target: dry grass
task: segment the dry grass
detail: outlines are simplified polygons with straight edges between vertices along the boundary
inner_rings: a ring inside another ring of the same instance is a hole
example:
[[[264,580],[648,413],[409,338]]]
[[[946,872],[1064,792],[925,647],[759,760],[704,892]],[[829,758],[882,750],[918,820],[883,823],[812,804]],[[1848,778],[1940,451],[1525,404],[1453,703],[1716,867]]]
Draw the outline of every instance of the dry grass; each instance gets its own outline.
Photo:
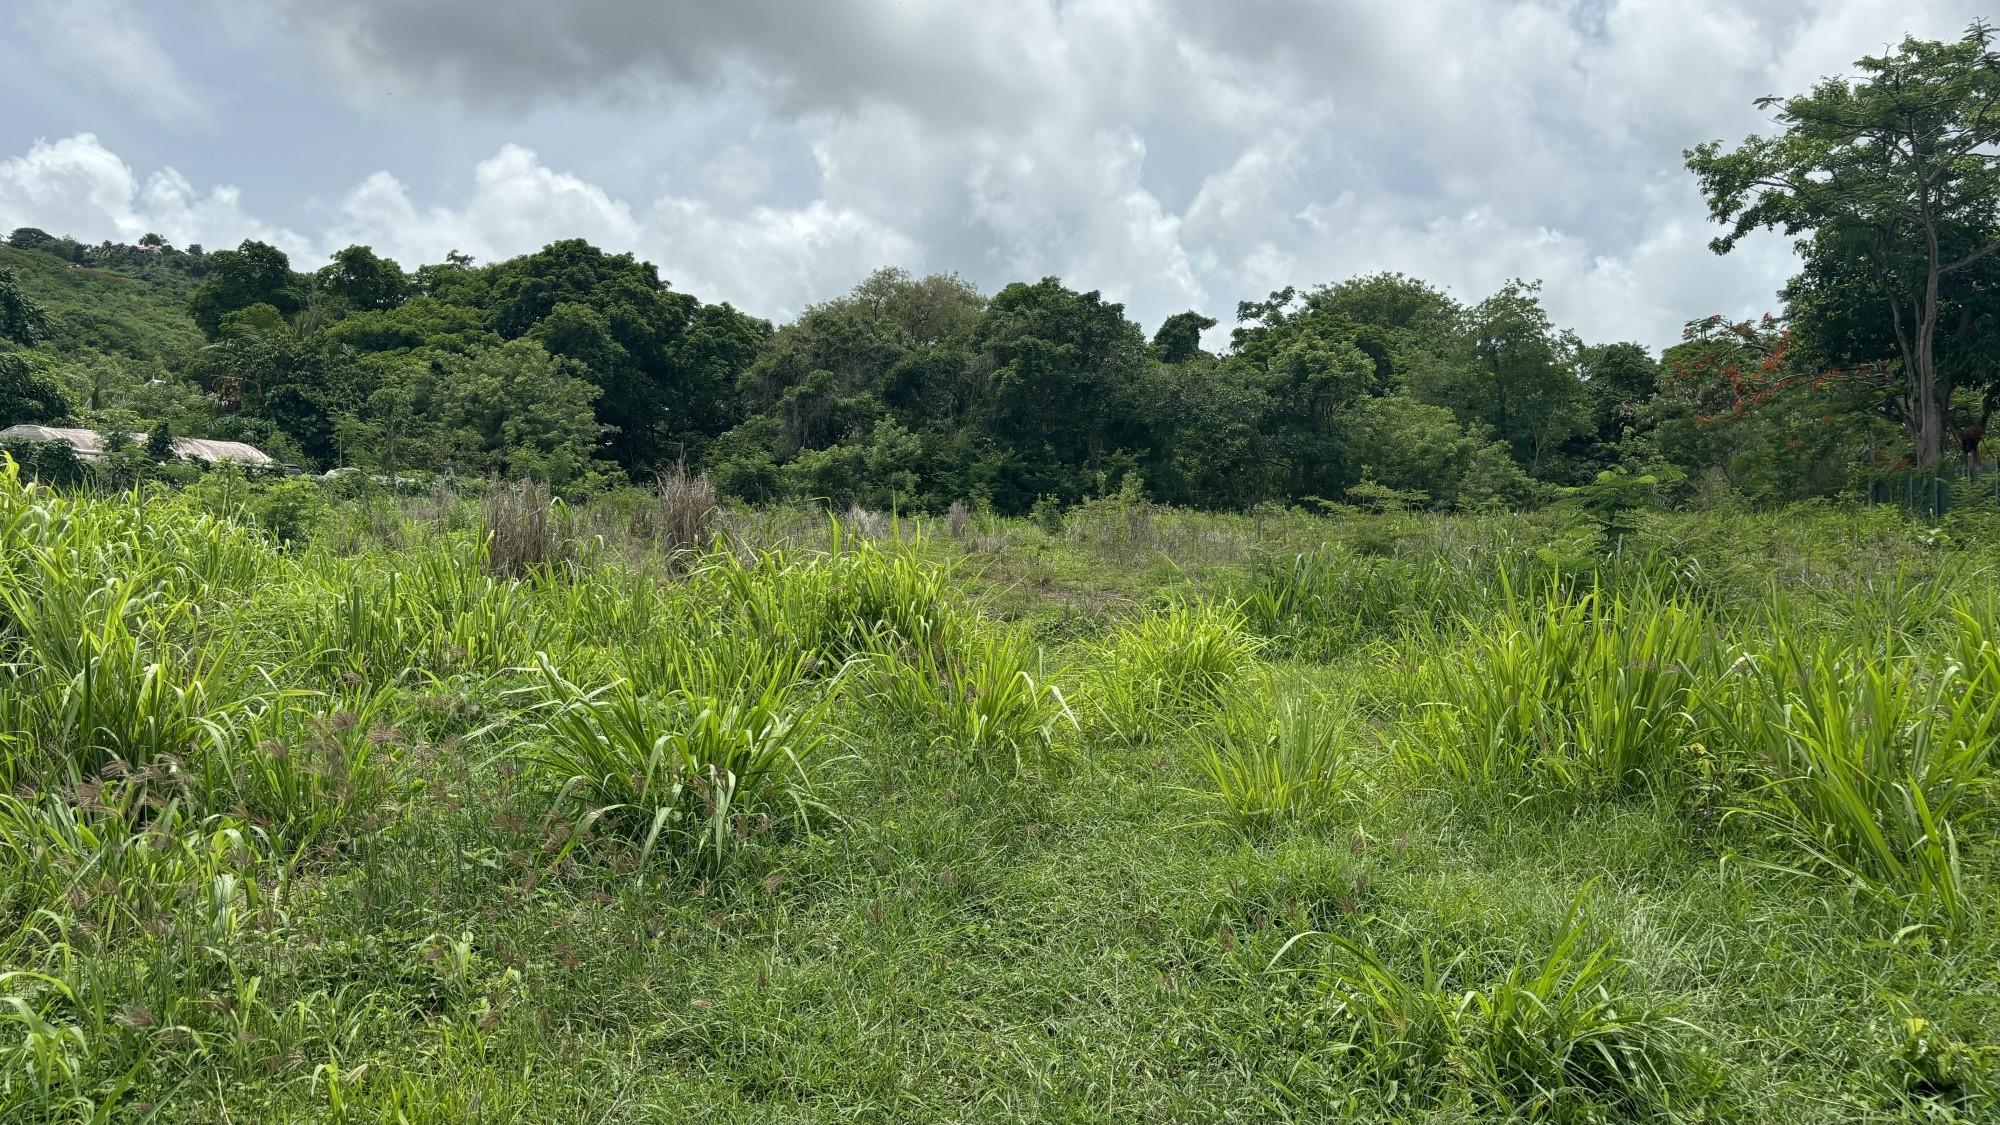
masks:
[[[719,509],[716,490],[707,473],[690,474],[681,463],[657,475],[654,505],[640,513],[636,530],[656,543],[661,552],[670,558],[705,552],[713,547],[718,533]]]
[[[560,531],[557,503],[546,486],[525,477],[517,486],[493,485],[484,500],[484,524],[487,534],[486,566],[491,573],[517,578],[573,561],[573,553]]]

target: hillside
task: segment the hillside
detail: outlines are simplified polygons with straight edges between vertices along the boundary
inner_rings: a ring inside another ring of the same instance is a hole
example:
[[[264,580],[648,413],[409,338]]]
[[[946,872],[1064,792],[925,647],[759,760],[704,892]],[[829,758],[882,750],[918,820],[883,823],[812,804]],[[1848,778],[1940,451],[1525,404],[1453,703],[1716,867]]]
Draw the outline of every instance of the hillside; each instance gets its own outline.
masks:
[[[12,268],[24,293],[47,308],[56,339],[41,346],[43,350],[71,357],[106,354],[149,365],[178,366],[203,340],[187,314],[187,303],[200,278],[183,271],[123,265],[81,265],[42,251],[0,244],[0,267]]]

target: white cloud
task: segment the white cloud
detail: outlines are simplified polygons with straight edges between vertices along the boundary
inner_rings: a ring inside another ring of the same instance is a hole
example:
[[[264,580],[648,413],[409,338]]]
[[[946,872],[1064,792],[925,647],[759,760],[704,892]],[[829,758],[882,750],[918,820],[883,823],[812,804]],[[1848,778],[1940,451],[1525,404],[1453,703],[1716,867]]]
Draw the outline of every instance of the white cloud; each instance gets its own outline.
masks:
[[[665,196],[653,202],[640,219],[631,206],[574,175],[549,169],[528,149],[511,144],[476,167],[472,194],[458,207],[418,208],[404,185],[385,171],[372,175],[343,199],[320,242],[323,254],[350,243],[365,243],[407,265],[440,260],[453,249],[487,262],[529,252],[555,239],[581,237],[610,250],[635,252],[655,262],[675,285],[710,300],[728,299],[754,314],[787,315],[856,281],[854,263],[918,265],[922,256],[910,239],[853,211],[816,201],[800,208],[723,208],[693,197]]]
[[[386,171],[372,175],[345,197],[322,241],[328,250],[353,243],[367,243],[409,265],[440,260],[453,249],[487,261],[529,251],[557,238],[580,237],[615,248],[628,248],[637,242],[639,227],[629,208],[594,185],[544,167],[531,150],[509,144],[475,168],[473,195],[462,209],[416,207],[404,186]]]
[[[817,200],[801,208],[754,207],[741,216],[729,216],[700,200],[669,196],[657,202],[640,251],[660,265],[664,277],[708,300],[728,300],[753,315],[787,318],[814,302],[843,292],[860,279],[857,263],[870,263],[868,269],[892,264],[920,270],[925,263],[921,249],[911,238],[862,214]]]
[[[181,174],[170,168],[154,173],[142,184],[129,166],[91,134],[84,133],[54,141],[37,141],[25,155],[0,162],[0,230],[30,226],[87,240],[111,238],[131,242],[152,231],[177,244],[203,243],[211,247],[232,245],[249,238],[264,240],[294,253],[310,253],[310,242],[289,231],[269,226],[248,214],[234,188],[222,187],[203,195]]]
[[[202,116],[204,106],[183,81],[171,58],[160,46],[134,8],[123,0],[39,0],[29,12],[30,26],[45,46],[110,88],[126,96],[142,112],[160,121],[181,122]]]

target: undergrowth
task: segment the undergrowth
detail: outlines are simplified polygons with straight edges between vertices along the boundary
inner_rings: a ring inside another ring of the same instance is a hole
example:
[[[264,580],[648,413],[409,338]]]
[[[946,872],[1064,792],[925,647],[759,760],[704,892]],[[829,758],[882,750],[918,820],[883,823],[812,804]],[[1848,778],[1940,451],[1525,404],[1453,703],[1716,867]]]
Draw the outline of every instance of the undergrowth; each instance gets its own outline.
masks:
[[[629,510],[562,509],[532,486],[337,507],[277,539],[194,490],[68,497],[25,489],[7,468],[0,494],[0,1121],[45,1122],[708,1120],[1984,1121],[1996,1114],[1994,755],[2000,660],[1984,550],[1866,511],[1647,516],[1613,551],[1563,517],[1126,513],[1082,533],[962,512],[955,522],[716,510],[698,481],[673,481]]]

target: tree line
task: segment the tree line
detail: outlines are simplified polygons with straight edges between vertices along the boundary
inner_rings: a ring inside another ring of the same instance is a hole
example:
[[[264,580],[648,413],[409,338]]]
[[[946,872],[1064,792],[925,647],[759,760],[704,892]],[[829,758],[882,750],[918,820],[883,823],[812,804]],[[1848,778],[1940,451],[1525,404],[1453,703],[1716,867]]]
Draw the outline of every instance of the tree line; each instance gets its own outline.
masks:
[[[930,509],[974,499],[1007,513],[1124,490],[1176,504],[1216,508],[1318,502],[1472,509],[1533,505],[1612,473],[1681,493],[1730,492],[1768,503],[1839,492],[1870,472],[1977,455],[2000,390],[2000,254],[2000,60],[1982,24],[1956,44],[1915,41],[1777,106],[1781,134],[1691,148],[1687,161],[1726,231],[1717,252],[1762,227],[1797,237],[1802,269],[1782,293],[1784,315],[1746,324],[1710,316],[1659,357],[1635,342],[1590,343],[1552,323],[1536,284],[1516,281],[1472,303],[1400,273],[1363,276],[1241,303],[1223,341],[1216,320],[1189,310],[1145,331],[1116,303],[1048,277],[984,295],[958,277],[882,270],[782,327],[672,288],[651,264],[570,239],[504,262],[479,265],[460,255],[410,270],[358,245],[303,273],[277,248],[251,240],[227,251],[177,250],[158,238],[92,247],[30,228],[13,232],[9,247],[177,289],[198,339],[135,376],[64,340],[63,325],[0,266],[0,423],[47,420],[250,441],[301,467],[537,478],[578,493],[687,465],[743,500],[819,499],[833,504]]]

